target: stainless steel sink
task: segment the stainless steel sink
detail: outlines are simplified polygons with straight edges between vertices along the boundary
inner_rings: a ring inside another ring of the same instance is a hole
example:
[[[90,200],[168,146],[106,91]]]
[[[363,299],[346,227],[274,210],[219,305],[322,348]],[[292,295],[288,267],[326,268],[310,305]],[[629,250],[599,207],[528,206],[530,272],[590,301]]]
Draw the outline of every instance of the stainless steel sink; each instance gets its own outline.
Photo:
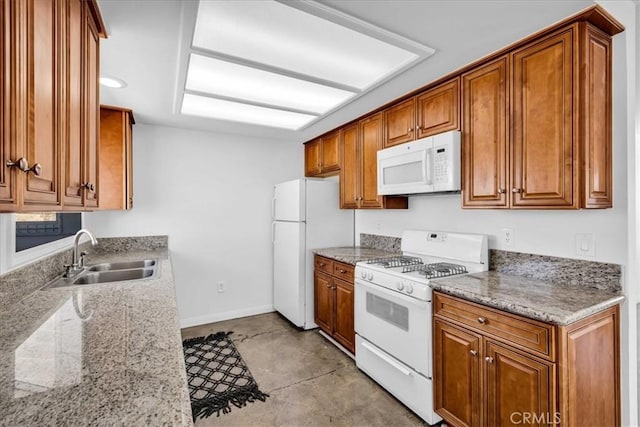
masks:
[[[66,287],[70,286],[109,283],[138,280],[151,279],[157,276],[158,261],[154,259],[144,259],[146,260],[102,263],[88,266],[79,274],[73,277],[67,277],[61,276],[54,280],[45,287],[49,288]]]
[[[152,277],[155,273],[155,269],[151,269],[137,268],[139,269],[119,270],[111,271],[89,272],[73,280],[72,285],[80,285],[102,283],[144,279]]]
[[[154,260],[148,259],[146,260],[125,262],[121,262],[103,263],[94,265],[89,267],[88,270],[91,272],[102,271],[125,270],[139,268],[146,268],[155,267],[158,261]]]

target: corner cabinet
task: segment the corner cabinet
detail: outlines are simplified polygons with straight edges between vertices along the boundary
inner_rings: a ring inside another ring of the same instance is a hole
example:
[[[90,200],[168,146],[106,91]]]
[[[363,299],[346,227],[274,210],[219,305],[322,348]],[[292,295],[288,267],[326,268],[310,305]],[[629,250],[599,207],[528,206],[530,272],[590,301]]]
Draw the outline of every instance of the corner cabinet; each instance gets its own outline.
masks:
[[[593,425],[620,426],[619,343],[619,310],[617,306],[607,309],[567,326],[557,326],[507,313],[434,291],[434,377],[435,411],[453,426],[552,425],[574,426]]]
[[[97,180],[99,37],[106,37],[97,4],[94,0],[2,0],[0,13],[1,17],[2,45],[0,52],[3,71],[1,120],[3,125],[0,157],[2,161],[0,177],[0,212],[21,211],[59,211],[63,209],[80,210],[97,207]]]
[[[132,127],[135,122],[132,110],[124,108],[101,105],[100,111],[99,181],[101,185],[100,202],[100,209],[110,209],[127,210],[133,208],[133,163],[132,140]]]
[[[354,267],[346,264],[316,255],[315,259],[314,282],[314,319],[316,324],[326,333],[352,353],[355,352],[354,303]]]
[[[382,147],[383,113],[378,113],[343,128],[341,134],[340,155],[342,167],[340,171],[340,207],[344,209],[356,209],[367,208],[406,209],[408,205],[407,197],[387,196],[380,196],[377,192],[377,153]]]
[[[576,22],[527,43],[490,63],[475,68],[462,75],[463,122],[462,131],[463,172],[463,207],[546,209],[607,208],[612,206],[612,189],[611,92],[612,88],[611,57],[612,53],[611,36],[588,22]]]

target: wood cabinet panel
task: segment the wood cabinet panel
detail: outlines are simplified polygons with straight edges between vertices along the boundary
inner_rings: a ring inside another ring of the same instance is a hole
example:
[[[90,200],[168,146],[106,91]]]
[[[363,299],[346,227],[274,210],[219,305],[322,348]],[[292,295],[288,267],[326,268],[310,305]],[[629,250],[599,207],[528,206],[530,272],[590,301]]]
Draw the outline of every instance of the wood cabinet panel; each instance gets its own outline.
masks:
[[[560,329],[562,356],[560,360],[561,403],[562,421],[564,426],[577,427],[587,425],[608,426],[621,426],[620,407],[620,372],[619,309],[617,306]]]
[[[387,109],[383,112],[384,128],[384,132],[383,147],[385,148],[407,142],[412,141],[415,137],[415,117],[416,113],[415,102],[415,98],[411,98]]]
[[[340,155],[339,151],[340,133],[338,130],[328,135],[321,137],[321,143],[322,163],[321,165],[322,173],[325,174],[329,172],[338,171],[340,168]]]
[[[583,121],[580,138],[584,145],[582,152],[583,180],[582,208],[612,208],[612,104],[612,41],[610,37],[591,25],[583,23],[580,28],[583,44],[580,83],[582,101],[580,114]]]
[[[383,208],[383,202],[382,197],[377,195],[377,151],[382,149],[382,113],[378,113],[360,121],[360,143],[361,147],[360,151],[361,161],[361,187],[360,208]]]
[[[339,262],[334,262],[333,276],[337,277],[346,282],[353,283],[354,279],[354,267],[355,266]]]
[[[483,206],[500,207],[509,207],[509,195],[507,194],[509,170],[508,153],[508,131],[509,127],[508,110],[509,72],[508,57],[506,56],[462,76],[463,116],[464,120],[462,136],[463,178],[463,207]]]
[[[330,275],[333,274],[334,268],[334,261],[330,259],[316,255],[315,258],[315,270],[323,272]]]
[[[574,98],[576,92],[574,76],[575,42],[575,25],[566,30],[543,39],[515,52],[513,56],[513,171],[513,192],[512,207],[578,207],[577,198],[573,198],[573,187],[577,177],[578,156],[574,143]]]
[[[334,330],[333,337],[353,354],[355,350],[354,307],[354,292],[353,275],[350,277],[351,283],[347,281],[336,278],[332,279],[334,283],[335,313]]]
[[[434,319],[434,371],[435,411],[449,422],[457,426],[481,426],[481,402],[480,361],[482,356],[479,336],[439,320]]]
[[[311,142],[305,143],[305,176],[318,176],[321,172],[321,143],[320,138]]]
[[[27,172],[23,196],[25,209],[29,209],[29,205],[46,206],[50,209],[60,205],[60,180],[59,173],[60,151],[60,131],[59,126],[61,122],[59,89],[58,84],[60,80],[60,60],[62,54],[58,41],[61,36],[59,13],[60,2],[56,0],[26,0],[27,40],[25,58],[27,69],[27,93],[26,153],[25,157],[31,167],[40,166],[39,173]]]
[[[132,208],[133,204],[132,179],[132,126],[135,122],[131,110],[124,108],[108,106],[100,106],[100,115],[99,164],[100,200],[100,209],[115,209],[124,210]]]
[[[341,164],[339,184],[340,188],[340,207],[343,209],[353,209],[358,208],[359,203],[360,185],[360,178],[361,164],[359,150],[359,128],[357,123],[342,129],[341,134],[340,152]]]
[[[554,365],[547,362],[542,362],[518,353],[504,346],[487,341],[485,355],[487,385],[487,426],[513,426],[522,425],[525,414],[535,418],[533,422],[523,422],[527,425],[544,426],[557,423],[555,407],[555,403],[552,398],[555,389],[554,378]]]
[[[85,33],[85,53],[86,57],[84,70],[86,87],[85,92],[85,110],[84,115],[86,119],[84,173],[85,184],[84,199],[85,207],[92,208],[98,207],[99,201],[100,184],[98,179],[99,169],[98,159],[99,151],[99,75],[100,71],[99,62],[100,54],[99,49],[100,45],[99,32],[90,14],[90,10],[85,6],[84,21],[86,26]]]
[[[16,209],[18,205],[16,189],[16,181],[21,171],[14,167],[7,166],[7,161],[16,161],[15,130],[12,109],[16,102],[11,89],[16,87],[15,53],[12,34],[15,23],[15,15],[11,7],[11,0],[0,0],[0,67],[2,74],[0,81],[0,206],[3,211]]]
[[[333,324],[333,300],[332,279],[329,275],[316,271],[314,275],[314,320],[317,325],[327,333],[332,334]]]
[[[459,77],[447,82],[426,91],[416,97],[417,109],[417,130],[416,139],[433,135],[452,130],[460,130],[460,84]]]

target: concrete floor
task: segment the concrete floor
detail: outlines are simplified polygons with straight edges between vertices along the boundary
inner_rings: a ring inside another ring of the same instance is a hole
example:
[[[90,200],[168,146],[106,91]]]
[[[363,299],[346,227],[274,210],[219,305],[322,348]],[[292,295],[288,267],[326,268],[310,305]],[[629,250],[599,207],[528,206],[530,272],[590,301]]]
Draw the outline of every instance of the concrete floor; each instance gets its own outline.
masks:
[[[368,377],[356,368],[354,361],[321,336],[316,330],[300,331],[276,313],[263,314],[184,329],[182,333],[183,339],[206,335],[220,331],[234,331],[231,337],[262,391],[270,395],[265,402],[255,401],[242,408],[233,407],[230,413],[197,420],[196,427],[215,426],[370,426],[428,426],[423,421]]]

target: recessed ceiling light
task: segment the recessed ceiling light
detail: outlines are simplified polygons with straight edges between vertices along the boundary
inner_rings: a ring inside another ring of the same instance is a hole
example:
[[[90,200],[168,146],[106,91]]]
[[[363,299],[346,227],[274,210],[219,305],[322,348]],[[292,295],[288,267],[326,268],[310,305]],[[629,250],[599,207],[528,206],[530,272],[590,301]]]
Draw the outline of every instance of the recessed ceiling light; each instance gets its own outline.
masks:
[[[325,113],[356,95],[356,93],[282,75],[201,55],[191,54],[187,76],[186,89],[199,92],[273,106],[283,107],[288,109],[321,114]]]
[[[281,110],[219,99],[185,93],[183,100],[181,111],[182,114],[193,115],[254,124],[295,130],[299,129],[317,118],[317,116]]]
[[[123,81],[123,80],[111,77],[101,76],[99,80],[100,84],[106,87],[113,88],[123,88],[127,86],[126,82]]]

